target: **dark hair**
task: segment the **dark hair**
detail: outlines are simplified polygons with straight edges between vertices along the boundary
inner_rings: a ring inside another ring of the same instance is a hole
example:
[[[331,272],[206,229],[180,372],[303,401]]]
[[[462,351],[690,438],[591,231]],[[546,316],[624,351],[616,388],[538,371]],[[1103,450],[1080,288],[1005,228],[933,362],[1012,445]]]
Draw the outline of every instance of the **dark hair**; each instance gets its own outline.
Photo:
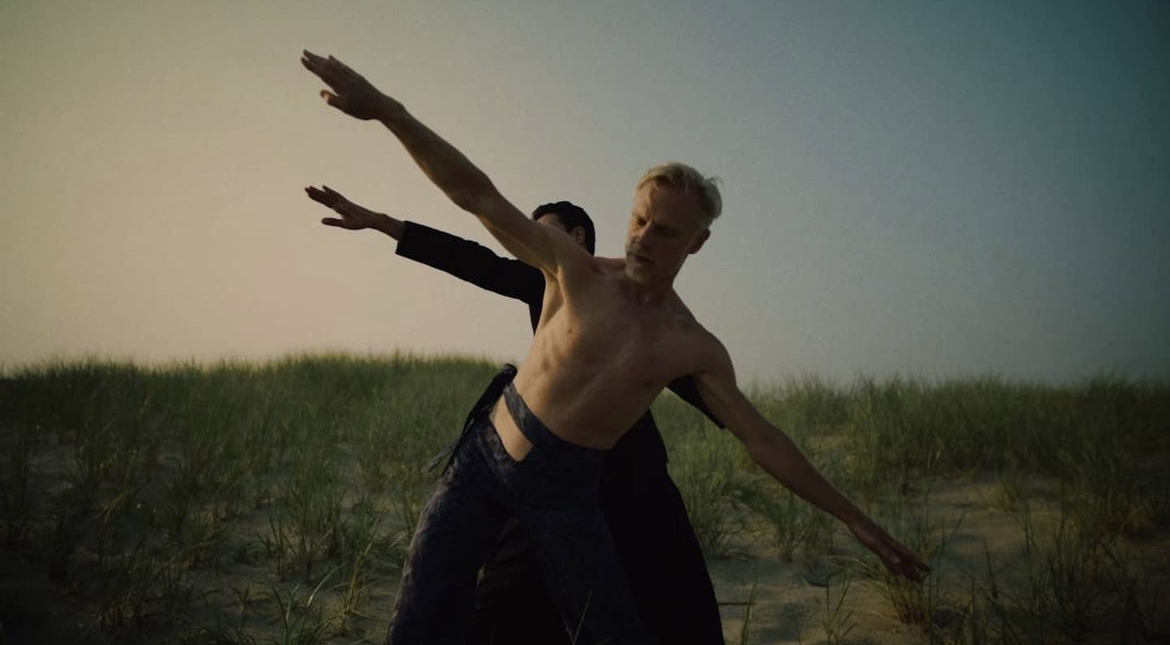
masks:
[[[595,228],[592,220],[584,209],[568,201],[561,201],[539,205],[532,213],[532,219],[536,220],[549,213],[556,215],[564,226],[570,232],[579,227],[583,228],[585,232],[585,246],[590,254],[595,254]]]

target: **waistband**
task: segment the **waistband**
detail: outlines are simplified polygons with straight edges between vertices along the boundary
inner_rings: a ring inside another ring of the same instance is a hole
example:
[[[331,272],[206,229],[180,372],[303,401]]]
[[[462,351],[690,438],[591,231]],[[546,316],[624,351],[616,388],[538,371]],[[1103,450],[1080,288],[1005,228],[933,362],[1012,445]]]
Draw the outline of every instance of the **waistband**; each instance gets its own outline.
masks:
[[[513,382],[509,381],[504,388],[503,397],[514,422],[528,441],[537,449],[551,450],[590,462],[601,463],[609,451],[582,446],[565,440],[553,433],[531,410],[516,390]]]
[[[470,431],[477,419],[486,418],[488,413],[501,395],[505,384],[510,382],[515,376],[518,368],[511,364],[505,364],[501,369],[492,379],[469,412],[464,421],[461,433],[455,441],[431,459],[426,465],[426,470],[433,470],[440,464],[444,464],[444,471],[449,468],[459,447],[467,440]]]

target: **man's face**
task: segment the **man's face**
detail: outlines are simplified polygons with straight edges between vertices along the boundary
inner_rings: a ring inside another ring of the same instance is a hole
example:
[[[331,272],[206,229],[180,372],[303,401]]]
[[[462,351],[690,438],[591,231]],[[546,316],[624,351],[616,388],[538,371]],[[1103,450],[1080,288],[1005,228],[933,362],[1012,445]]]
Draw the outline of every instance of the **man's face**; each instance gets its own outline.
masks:
[[[557,214],[553,212],[548,212],[538,217],[535,221],[538,223],[551,226],[565,232],[570,235],[578,245],[584,249],[588,250],[585,240],[584,228],[578,227],[571,232],[565,225]]]
[[[636,191],[626,239],[626,275],[638,284],[652,284],[673,279],[689,254],[697,252],[709,235],[698,201],[694,196],[673,188],[663,187],[651,182]]]

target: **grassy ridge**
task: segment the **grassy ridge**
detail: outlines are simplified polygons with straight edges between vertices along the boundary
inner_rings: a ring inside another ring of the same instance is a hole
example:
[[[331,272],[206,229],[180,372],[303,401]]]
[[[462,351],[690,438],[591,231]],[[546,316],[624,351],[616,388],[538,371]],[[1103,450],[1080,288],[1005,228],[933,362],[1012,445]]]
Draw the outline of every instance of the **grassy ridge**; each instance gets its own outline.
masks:
[[[46,364],[23,369],[0,383],[0,530],[10,569],[17,566],[44,584],[45,594],[78,616],[81,628],[60,636],[78,642],[159,642],[303,643],[380,640],[405,546],[435,476],[421,466],[454,438],[469,407],[498,366],[465,358],[297,356],[265,364],[175,365],[153,368],[103,361]],[[932,482],[994,474],[1004,507],[1013,507],[1033,494],[1029,483],[1038,477],[1057,482],[1065,512],[1054,536],[1035,530],[1024,591],[1006,594],[989,555],[987,573],[971,580],[969,595],[944,602],[939,589],[901,587],[859,555],[854,569],[885,590],[899,619],[924,625],[925,638],[942,642],[1031,642],[1035,634],[1130,630],[1133,643],[1157,631],[1139,588],[1149,580],[1130,572],[1123,541],[1165,528],[1169,505],[1170,385],[1102,378],[1066,388],[988,379],[935,383],[861,380],[846,388],[807,379],[750,394],[763,413],[791,436],[836,484],[922,551],[942,556],[947,532],[925,519]],[[706,553],[717,557],[735,551],[737,543],[765,540],[784,558],[831,555],[835,535],[828,519],[763,476],[735,440],[672,397],[662,397],[653,407],[671,452],[671,467]],[[0,589],[0,616],[10,634],[37,628],[17,621],[30,609],[13,589]],[[1092,597],[1065,597],[1068,584],[1088,585]],[[943,603],[958,617],[943,625],[932,617]],[[825,626],[825,634],[849,632],[845,625]],[[848,588],[834,598],[839,610]]]

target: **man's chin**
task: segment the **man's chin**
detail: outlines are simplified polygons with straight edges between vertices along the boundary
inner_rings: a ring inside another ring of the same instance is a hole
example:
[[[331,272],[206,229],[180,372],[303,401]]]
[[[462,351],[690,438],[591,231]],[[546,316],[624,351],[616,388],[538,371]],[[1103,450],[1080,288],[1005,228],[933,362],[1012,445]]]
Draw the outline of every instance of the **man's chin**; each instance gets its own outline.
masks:
[[[625,266],[625,273],[628,279],[636,284],[645,285],[649,284],[654,280],[651,272],[633,262],[627,262]]]

